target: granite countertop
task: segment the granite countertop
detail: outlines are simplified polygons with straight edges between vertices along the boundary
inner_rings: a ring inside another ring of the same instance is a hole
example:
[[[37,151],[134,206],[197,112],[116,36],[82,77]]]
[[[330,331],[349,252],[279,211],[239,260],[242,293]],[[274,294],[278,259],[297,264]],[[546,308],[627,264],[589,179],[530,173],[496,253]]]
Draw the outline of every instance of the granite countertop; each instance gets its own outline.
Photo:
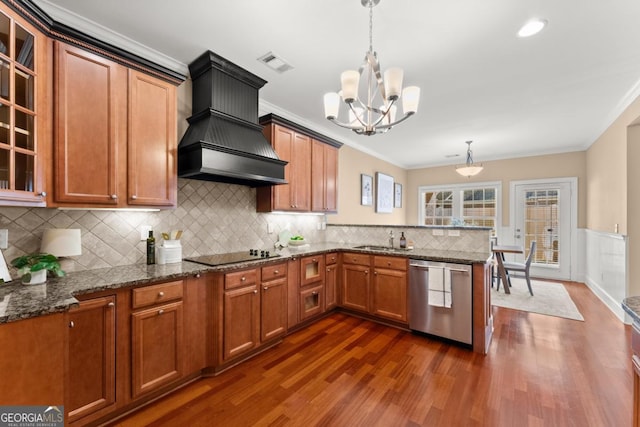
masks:
[[[640,323],[640,296],[635,296],[629,297],[623,299],[622,303],[622,307],[626,313],[630,315],[635,323]]]
[[[465,264],[484,263],[489,256],[489,251],[485,254],[468,252],[446,251],[427,249],[399,250],[381,249],[374,250],[353,248],[360,245],[333,243],[322,243],[289,248],[276,251],[281,257],[255,260],[213,267],[186,261],[162,265],[150,265],[140,264],[72,272],[61,278],[49,278],[46,284],[38,285],[23,285],[17,280],[0,285],[0,324],[58,312],[63,312],[78,304],[78,297],[88,294],[101,291],[142,285],[159,281],[183,278],[198,273],[223,272],[270,263],[285,261],[293,257],[325,253],[335,251],[344,251],[395,256]],[[640,296],[636,306],[640,314]]]

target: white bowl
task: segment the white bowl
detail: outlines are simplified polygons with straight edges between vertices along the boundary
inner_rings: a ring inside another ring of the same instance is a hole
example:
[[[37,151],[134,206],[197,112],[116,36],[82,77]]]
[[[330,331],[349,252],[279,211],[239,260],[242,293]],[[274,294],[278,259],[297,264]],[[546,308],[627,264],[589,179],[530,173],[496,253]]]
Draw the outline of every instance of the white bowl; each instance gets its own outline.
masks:
[[[289,245],[294,246],[300,246],[306,244],[306,240],[291,240],[290,238],[289,243]]]

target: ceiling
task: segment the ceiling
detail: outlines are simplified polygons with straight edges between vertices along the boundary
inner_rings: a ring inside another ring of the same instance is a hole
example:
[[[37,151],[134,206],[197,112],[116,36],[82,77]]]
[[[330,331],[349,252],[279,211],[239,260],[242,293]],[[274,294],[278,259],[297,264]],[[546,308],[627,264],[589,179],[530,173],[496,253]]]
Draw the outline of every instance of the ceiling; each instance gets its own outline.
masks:
[[[464,163],[467,140],[472,140],[475,162],[587,149],[640,92],[640,2],[636,0],[596,1],[570,0],[383,0],[373,10],[373,44],[383,70],[394,65],[405,69],[404,85],[417,85],[422,89],[418,114],[384,134],[366,137],[335,126],[324,118],[322,94],[340,89],[339,75],[344,69],[358,69],[368,48],[368,11],[359,0],[302,1],[298,0],[192,0],[181,2],[166,0],[112,0],[108,1],[32,0],[55,19],[187,74],[187,64],[208,49],[269,81],[260,92],[261,112],[274,112],[406,169]],[[517,29],[534,16],[547,19],[549,23],[542,33],[526,39],[516,37]],[[295,68],[281,75],[256,60],[271,50]]]

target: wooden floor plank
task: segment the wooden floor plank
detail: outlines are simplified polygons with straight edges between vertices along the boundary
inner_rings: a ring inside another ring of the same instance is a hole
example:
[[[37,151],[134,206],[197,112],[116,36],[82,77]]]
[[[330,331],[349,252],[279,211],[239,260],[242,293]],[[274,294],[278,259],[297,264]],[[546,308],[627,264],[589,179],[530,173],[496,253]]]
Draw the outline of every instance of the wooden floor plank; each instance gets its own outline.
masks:
[[[632,424],[632,381],[630,355],[630,328],[621,323],[584,284],[566,281],[565,286],[584,318],[584,322],[494,307],[494,339],[485,357],[462,347],[337,313],[287,337],[282,344],[216,377],[199,380],[114,424],[122,426],[305,426],[533,426],[624,426]]]

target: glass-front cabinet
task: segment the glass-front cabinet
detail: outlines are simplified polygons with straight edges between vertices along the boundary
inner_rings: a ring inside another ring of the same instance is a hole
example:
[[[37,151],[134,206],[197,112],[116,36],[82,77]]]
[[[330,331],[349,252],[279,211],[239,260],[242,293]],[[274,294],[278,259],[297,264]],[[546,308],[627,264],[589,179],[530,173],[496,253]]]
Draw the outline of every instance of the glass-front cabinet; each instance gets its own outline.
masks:
[[[38,69],[39,65],[38,48],[46,49],[44,36],[27,23],[16,17],[5,5],[0,8],[0,205],[17,205],[44,206],[45,200],[43,167],[45,160],[45,139],[39,140],[37,126],[40,100],[38,96],[38,90],[43,90],[45,84],[42,70]]]

